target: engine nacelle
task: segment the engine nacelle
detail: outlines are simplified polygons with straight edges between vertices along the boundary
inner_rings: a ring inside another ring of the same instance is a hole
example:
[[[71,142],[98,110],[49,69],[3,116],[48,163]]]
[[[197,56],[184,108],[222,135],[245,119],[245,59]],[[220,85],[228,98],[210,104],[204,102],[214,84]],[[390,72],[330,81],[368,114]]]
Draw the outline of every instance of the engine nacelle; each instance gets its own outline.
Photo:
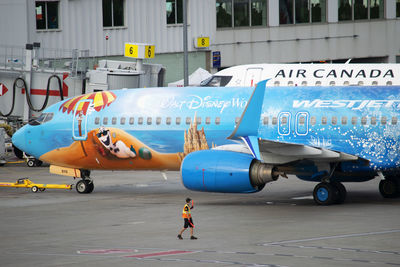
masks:
[[[181,165],[181,174],[183,183],[186,188],[196,191],[203,191],[229,193],[249,193],[261,191],[266,183],[272,181],[276,180],[278,176],[271,165],[263,164],[256,160],[251,155],[228,151],[208,150],[204,150],[191,153],[186,156]]]

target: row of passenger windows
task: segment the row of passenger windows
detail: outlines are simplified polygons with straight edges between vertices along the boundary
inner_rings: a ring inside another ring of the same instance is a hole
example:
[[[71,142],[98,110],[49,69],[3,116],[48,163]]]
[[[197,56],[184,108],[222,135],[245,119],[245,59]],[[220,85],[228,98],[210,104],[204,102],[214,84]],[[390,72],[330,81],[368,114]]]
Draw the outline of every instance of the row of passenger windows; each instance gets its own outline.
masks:
[[[379,121],[381,125],[387,125],[390,120],[391,125],[397,125],[398,119],[397,117],[392,117],[388,119],[386,116],[383,116],[378,119],[377,117],[351,117],[351,119],[346,116],[339,118],[337,116],[333,116],[329,119],[326,115],[321,118],[321,124],[326,125],[329,123],[333,125],[339,124],[339,122],[343,125],[347,125],[349,122],[353,125],[357,125],[360,119],[361,125],[367,125],[369,121],[370,125],[376,125]],[[141,125],[145,124],[152,125],[154,120],[155,125],[159,125],[163,123],[163,118],[157,116],[153,121],[152,117],[143,118],[145,117],[138,117],[136,124]],[[166,125],[170,125],[173,123],[176,125],[180,125],[182,122],[182,118],[177,116],[174,120],[170,117],[166,117],[164,120]],[[135,118],[133,117],[126,118],[122,116],[119,120],[119,124],[122,125],[128,124],[133,125],[135,124]],[[212,123],[218,126],[221,122],[221,117],[216,117],[212,121],[211,117],[206,117],[204,121],[208,125]],[[280,125],[284,125],[288,124],[288,116],[280,116]],[[305,125],[306,121],[306,116],[299,116],[298,121],[299,125]],[[317,125],[317,119],[315,116],[311,116],[309,121],[310,125]],[[270,117],[263,117],[262,120],[264,125],[268,125],[270,122]],[[272,117],[271,121],[271,125],[278,125],[278,117]],[[102,125],[109,125],[109,118],[105,116],[102,120]],[[186,117],[184,121],[185,124],[189,125],[193,122],[191,117]],[[111,125],[116,125],[118,121],[117,117],[111,117]],[[202,118],[197,116],[196,121],[199,126],[202,122]],[[96,116],[95,120],[95,124],[100,124],[101,118]],[[236,116],[235,120],[235,124],[239,123],[240,118]]]
[[[300,82],[302,83],[298,84],[293,81],[288,81],[287,83],[285,82],[275,81],[274,84],[274,86],[286,86],[284,85],[291,86],[300,86],[298,85],[305,86],[310,86],[314,85],[317,86],[321,86],[322,84],[322,82],[321,81],[317,81],[314,83],[307,83],[307,81],[302,81]],[[363,81],[359,81],[358,80],[357,85],[361,86],[364,85],[370,85],[374,86],[378,85],[378,81],[373,81],[370,83],[364,83]],[[334,81],[330,81],[329,84],[329,86],[341,85],[348,86],[350,85],[350,82],[348,81],[344,81],[343,84],[337,83]],[[385,84],[385,85],[390,86],[393,84],[392,81],[387,81]],[[382,85],[383,85],[383,83],[379,83]],[[356,84],[351,84],[351,85],[355,85]]]
[[[121,117],[119,120],[119,124],[124,125],[129,123],[130,125],[134,125],[135,123],[139,125],[147,124],[148,125],[152,125],[154,120],[154,124],[158,125],[162,124],[163,120],[163,118],[159,117],[154,118],[150,117],[145,118],[143,117],[138,117],[136,123],[134,117],[124,118],[126,117]],[[166,125],[170,125],[173,123],[177,124],[175,125],[180,125],[182,122],[182,118],[177,116],[174,120],[172,117],[166,117],[165,119],[164,117],[165,123]],[[109,124],[109,118],[105,116],[102,120],[102,124],[105,125]],[[186,117],[184,123],[188,125],[192,123],[192,118],[190,117]],[[213,121],[216,125],[218,125],[222,122],[220,117],[216,117]],[[117,117],[112,117],[111,119],[111,123],[112,125],[116,125],[118,121]],[[211,117],[206,117],[205,120],[205,124],[211,124],[212,121]],[[201,116],[196,118],[197,124],[201,124],[202,120]],[[95,120],[95,124],[100,124],[100,120],[101,121],[100,117],[96,117]],[[236,122],[237,124],[238,120],[238,118]]]
[[[353,125],[357,125],[360,118],[361,125],[367,125],[369,120],[370,125],[376,125],[379,120],[381,125],[385,125],[389,122],[387,117],[383,116],[379,119],[376,117],[351,117],[350,122],[347,116],[340,117],[340,123],[343,125],[347,125],[349,122]],[[339,118],[336,116],[332,116],[330,119],[324,115],[321,119],[321,125],[327,125],[329,119],[329,123],[336,126],[339,122]],[[280,125],[286,125],[288,122],[288,117],[283,115],[280,119]],[[306,121],[306,116],[299,116],[298,121],[299,125],[304,125]],[[397,125],[398,120],[397,116],[389,118],[391,125]],[[313,125],[317,124],[317,118],[313,115],[310,119],[310,125]],[[278,122],[278,117],[272,117],[271,124],[275,126]],[[263,117],[263,124],[268,126],[269,122],[269,117]]]

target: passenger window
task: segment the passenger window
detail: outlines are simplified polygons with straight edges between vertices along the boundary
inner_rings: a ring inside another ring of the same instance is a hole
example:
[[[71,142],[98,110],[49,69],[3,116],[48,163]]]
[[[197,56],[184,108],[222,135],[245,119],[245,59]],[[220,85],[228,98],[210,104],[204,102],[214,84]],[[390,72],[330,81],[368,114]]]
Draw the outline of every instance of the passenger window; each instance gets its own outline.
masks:
[[[357,117],[352,117],[352,122],[351,120],[352,125],[356,125],[357,123]]]
[[[288,86],[294,86],[294,85],[293,81],[289,81],[288,84]]]
[[[301,85],[303,86],[307,86],[307,81],[302,81]]]
[[[341,124],[343,125],[347,125],[347,117],[345,116],[344,115],[341,119]]]
[[[211,117],[206,117],[206,124],[210,124],[211,122]]]
[[[197,124],[200,125],[202,121],[201,117],[197,117],[196,120]]]
[[[100,119],[101,118],[97,117],[95,119],[95,124],[99,124],[100,123]]]
[[[166,124],[169,125],[170,125],[172,120],[171,121],[171,117],[167,117],[166,120]]]
[[[336,85],[335,84],[335,81],[330,81],[329,85],[332,86]]]
[[[391,81],[387,81],[386,84],[387,85],[392,85],[392,82]]]
[[[335,116],[333,116],[331,121],[332,123],[332,125],[336,125],[337,123],[337,117]]]
[[[191,117],[186,117],[186,124],[188,124],[188,126],[191,122]]]
[[[148,117],[147,120],[147,125],[151,125],[152,123],[152,117]]]
[[[326,125],[327,123],[327,117],[323,116],[325,117],[322,117],[321,121],[322,125]]]
[[[343,85],[348,86],[350,84],[349,81],[345,81],[343,84]]]
[[[176,117],[176,125],[180,125],[181,121],[181,118],[180,117]]]
[[[216,117],[215,120],[215,124],[218,125],[220,124],[220,117]]]
[[[371,117],[371,125],[376,125],[376,117]]]
[[[269,121],[269,117],[264,117],[263,119],[263,123],[264,125],[268,125]]]
[[[299,123],[300,125],[304,125],[305,123],[305,116],[300,116],[299,119]]]
[[[311,125],[315,125],[316,123],[316,117],[314,116],[313,115],[310,119],[310,123]]]
[[[360,86],[364,85],[364,82],[363,81],[359,81],[358,84]]]
[[[374,86],[378,85],[378,82],[377,81],[373,81],[372,84]]]
[[[118,118],[114,117],[112,119],[112,124],[115,125],[117,121],[117,119]]]
[[[281,119],[281,125],[286,125],[287,123],[287,117],[286,116],[282,116]]]
[[[272,119],[272,123],[273,125],[277,125],[277,117],[273,117]]]
[[[387,121],[387,117],[386,116],[382,116],[384,117],[381,117],[381,123],[382,125],[386,125]]]
[[[108,124],[108,117],[104,117],[103,120],[103,124],[106,125]]]
[[[240,119],[241,118],[237,117],[235,119],[235,124],[237,125],[239,123]]]
[[[279,81],[275,81],[274,84],[274,86],[280,86],[280,82]]]
[[[130,125],[134,124],[134,117],[130,117],[129,122],[129,124],[132,124]]]
[[[321,86],[321,82],[319,81],[318,81],[314,84],[317,86]]]
[[[125,117],[121,117],[120,122],[121,125],[124,125],[126,120],[126,118]]]
[[[138,124],[141,125],[143,124],[143,117],[139,117],[138,120]]]
[[[156,119],[156,123],[158,126],[161,122],[161,117],[157,117]]]
[[[361,119],[361,123],[362,125],[366,125],[367,123],[367,117],[362,117]]]
[[[397,117],[392,117],[392,123],[390,124],[395,125],[397,124]]]

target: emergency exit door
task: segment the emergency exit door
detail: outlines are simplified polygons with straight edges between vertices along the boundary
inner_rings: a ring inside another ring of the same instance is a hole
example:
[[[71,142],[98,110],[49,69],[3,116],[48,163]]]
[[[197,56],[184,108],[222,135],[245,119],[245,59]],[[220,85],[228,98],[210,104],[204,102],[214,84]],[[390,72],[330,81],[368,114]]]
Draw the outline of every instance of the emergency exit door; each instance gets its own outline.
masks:
[[[260,81],[262,72],[262,68],[248,68],[246,72],[245,81],[244,87],[245,86],[256,86],[259,81]]]

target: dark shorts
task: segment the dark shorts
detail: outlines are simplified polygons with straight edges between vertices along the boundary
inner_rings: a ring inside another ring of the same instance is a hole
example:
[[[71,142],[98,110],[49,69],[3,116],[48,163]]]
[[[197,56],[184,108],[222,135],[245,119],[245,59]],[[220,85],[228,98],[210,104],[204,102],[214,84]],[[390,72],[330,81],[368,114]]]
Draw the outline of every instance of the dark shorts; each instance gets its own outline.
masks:
[[[188,228],[189,227],[193,228],[193,224],[194,226],[192,218],[188,219],[186,218],[184,218],[184,228]],[[189,222],[190,220],[190,224]]]

